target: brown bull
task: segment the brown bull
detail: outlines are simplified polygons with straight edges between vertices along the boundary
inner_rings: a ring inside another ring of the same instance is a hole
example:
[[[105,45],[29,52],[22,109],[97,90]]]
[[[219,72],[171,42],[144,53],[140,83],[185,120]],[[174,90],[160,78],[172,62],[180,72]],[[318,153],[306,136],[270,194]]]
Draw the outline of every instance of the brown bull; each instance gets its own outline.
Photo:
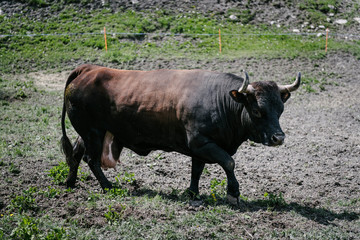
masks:
[[[230,200],[239,200],[239,185],[234,174],[235,163],[232,157],[242,142],[249,140],[271,146],[283,144],[285,136],[278,122],[286,101],[290,96],[290,92],[296,90],[300,84],[300,72],[292,85],[280,86],[270,81],[249,83],[248,75],[242,78],[232,74],[198,70],[170,70],[138,71],[118,70],[92,65],[83,65],[73,71],[66,82],[62,120],[62,144],[70,170],[66,185],[72,188],[75,184],[77,171],[82,155],[104,190],[113,187],[101,170],[101,162],[107,167],[114,167],[123,147],[129,148],[140,155],[148,155],[152,150],[175,151],[192,157],[192,170],[189,190],[195,195],[199,194],[198,185],[200,176],[206,163],[219,163],[225,172],[228,180],[227,192]],[[66,135],[64,123],[66,112],[77,133],[81,136],[73,147]]]

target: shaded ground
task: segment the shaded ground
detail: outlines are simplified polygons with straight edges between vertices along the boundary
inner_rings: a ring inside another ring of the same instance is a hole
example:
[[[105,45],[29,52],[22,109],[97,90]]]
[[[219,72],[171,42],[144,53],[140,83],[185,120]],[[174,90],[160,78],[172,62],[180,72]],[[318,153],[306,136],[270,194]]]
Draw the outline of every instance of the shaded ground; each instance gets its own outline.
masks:
[[[235,236],[247,239],[268,238],[319,238],[359,239],[360,231],[360,104],[360,81],[358,73],[359,60],[344,54],[326,56],[323,60],[310,61],[298,59],[292,60],[275,60],[243,59],[228,61],[193,62],[186,60],[151,62],[144,61],[133,64],[132,69],[176,68],[199,68],[237,73],[244,69],[250,72],[250,81],[265,80],[274,80],[280,83],[287,83],[293,80],[298,71],[302,72],[304,84],[300,91],[295,92],[286,104],[284,113],[281,118],[281,125],[287,136],[283,146],[271,148],[249,142],[242,144],[234,157],[236,161],[236,175],[240,183],[241,195],[248,198],[245,209],[235,210],[235,214],[223,214],[221,224],[213,226],[215,233],[227,232]],[[172,221],[163,205],[133,204],[132,201],[143,202],[142,198],[161,196],[175,212],[174,219],[189,218],[202,212],[208,213],[212,207],[204,203],[199,207],[190,206],[181,195],[188,186],[190,178],[190,159],[180,154],[156,151],[145,157],[140,157],[125,148],[121,156],[121,164],[116,171],[109,170],[105,173],[112,181],[119,174],[134,172],[137,186],[127,186],[136,200],[123,200],[128,206],[124,218],[135,219],[146,222],[154,219],[164,226]],[[117,239],[123,227],[116,228],[116,232],[106,232],[107,221],[103,215],[107,208],[98,203],[97,206],[89,208],[89,203],[92,193],[100,192],[100,187],[90,172],[87,181],[79,181],[76,190],[70,193],[62,193],[60,197],[49,199],[38,196],[39,208],[60,221],[74,219],[84,228],[98,229],[96,236],[111,239]],[[33,185],[43,189],[49,186],[54,186],[46,172],[62,158],[55,142],[49,142],[49,147],[56,151],[49,158],[25,157],[16,158],[15,165],[19,167],[19,173],[10,173],[4,158],[5,167],[1,167],[0,190],[0,211],[5,214],[12,198]],[[49,103],[57,105],[57,112],[60,116],[62,97],[61,85],[65,82],[67,72],[57,73],[38,72],[19,76],[6,76],[16,79],[32,79],[37,87],[46,91],[54,91]],[[226,176],[218,165],[208,165],[200,181],[200,191],[204,199],[210,196],[210,180],[215,178],[222,180]],[[184,238],[211,238],[206,229],[194,229],[180,226],[176,228]],[[273,193],[278,196],[281,192],[285,202],[271,212],[263,201],[265,192]],[[49,133],[59,139],[60,129],[60,119],[55,116],[56,121],[50,124]],[[35,152],[45,147],[35,141],[33,146]],[[88,168],[83,162],[82,171],[89,172]],[[7,142],[11,142],[11,137],[5,136]],[[156,231],[155,225],[151,225],[152,231]],[[166,238],[167,234],[163,233],[162,238]],[[219,205],[225,204],[219,199]]]

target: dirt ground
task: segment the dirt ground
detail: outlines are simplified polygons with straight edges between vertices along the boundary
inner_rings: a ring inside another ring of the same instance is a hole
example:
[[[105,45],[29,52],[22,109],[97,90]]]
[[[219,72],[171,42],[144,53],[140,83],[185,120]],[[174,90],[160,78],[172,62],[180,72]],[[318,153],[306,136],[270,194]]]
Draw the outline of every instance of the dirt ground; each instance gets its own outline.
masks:
[[[267,238],[272,231],[285,234],[271,236],[275,239],[288,239],[290,235],[297,239],[330,239],[360,239],[360,69],[360,60],[353,56],[343,53],[336,53],[319,60],[297,59],[274,59],[270,60],[251,58],[224,60],[192,61],[188,59],[164,60],[155,61],[144,59],[131,64],[108,66],[123,69],[151,70],[160,68],[185,69],[197,68],[239,74],[245,69],[250,75],[250,81],[272,80],[282,84],[292,82],[299,70],[302,74],[304,83],[300,90],[296,91],[285,105],[285,110],[280,120],[282,128],[286,135],[285,143],[281,146],[272,148],[249,142],[242,143],[234,157],[236,163],[235,174],[240,184],[241,195],[247,198],[246,206],[234,215],[229,216],[224,226],[234,234],[245,239]],[[146,193],[160,194],[164,197],[179,202],[183,200],[178,196],[189,186],[191,165],[190,158],[177,153],[152,152],[148,157],[141,157],[125,148],[121,155],[121,162],[116,171],[110,169],[104,173],[111,180],[125,171],[134,173],[137,183],[136,189],[129,189],[134,196]],[[76,219],[83,228],[106,228],[105,209],[97,208],[90,210],[84,206],[90,196],[89,192],[101,192],[99,184],[93,176],[86,164],[81,163],[82,170],[89,172],[90,176],[86,182],[78,181],[76,190],[51,199],[43,198],[37,199],[41,212],[47,212],[51,218],[60,222],[66,219]],[[0,168],[0,213],[5,214],[13,196],[17,195],[30,187],[39,186],[43,189],[55,185],[47,175],[48,170],[66,159],[61,155],[57,142],[52,142],[50,146],[56,154],[52,159],[29,159],[25,157],[14,164],[21,167],[19,173],[10,175],[7,167]],[[261,1],[223,1],[219,4],[207,1],[196,1],[196,10],[225,12],[229,9],[241,6],[248,2],[252,2],[264,11],[264,15],[258,14],[253,21],[261,23],[275,20],[286,25],[299,25],[302,20],[297,9],[283,11],[274,5],[268,10],[261,5]],[[62,90],[69,71],[57,73],[43,71],[23,75],[7,76],[7,78],[28,80],[32,79],[38,88],[53,92],[53,100],[58,102],[59,110],[58,122],[51,123],[51,130],[60,136],[60,110],[62,106]],[[207,171],[200,179],[200,194],[209,196],[210,192],[210,180],[216,178],[221,180],[225,178],[225,174],[219,165],[206,165]],[[264,198],[264,192],[282,194],[286,204],[272,212],[258,202]],[[140,218],[157,218],[161,220],[161,211],[152,207],[146,210],[130,209],[125,215]],[[166,3],[170,4],[169,8],[177,9],[184,12],[192,10],[192,1],[157,1],[159,7]],[[24,10],[21,3],[14,4],[9,1],[0,1],[0,6],[5,13],[12,14]],[[177,214],[182,215],[204,210],[205,203],[199,207],[194,207],[187,203],[176,207]],[[125,8],[147,9],[154,1],[144,1],[138,5],[130,3],[135,1],[117,1],[126,3]],[[49,7],[32,12],[28,8],[25,13],[36,18],[38,11],[44,11],[43,17],[52,14]],[[107,234],[103,239],[118,239],[116,235]],[[192,239],[208,238],[209,237],[193,234]],[[342,1],[343,10],[345,13],[347,1]],[[39,144],[34,142],[35,151],[40,150]]]
[[[239,181],[241,195],[248,198],[246,209],[241,210],[250,218],[237,218],[235,225],[241,224],[247,228],[238,228],[234,227],[234,231],[244,231],[245,238],[260,238],[262,231],[296,229],[302,232],[308,232],[335,227],[344,233],[347,239],[359,239],[360,233],[359,209],[360,193],[360,93],[359,60],[348,54],[328,55],[325,59],[311,61],[298,59],[291,60],[277,59],[273,60],[241,59],[230,61],[215,60],[203,62],[191,62],[183,60],[157,62],[145,61],[135,63],[131,68],[144,70],[158,68],[198,68],[237,73],[244,69],[250,73],[250,81],[273,80],[279,83],[287,83],[293,80],[297,72],[301,71],[304,81],[314,77],[325,83],[321,86],[315,82],[310,84],[315,92],[307,91],[304,86],[295,93],[285,105],[285,110],[281,118],[281,125],[286,135],[285,145],[273,148],[249,142],[243,143],[233,157],[236,161],[236,176]],[[138,184],[137,188],[170,196],[175,191],[182,192],[189,186],[191,163],[189,158],[177,153],[164,153],[158,150],[145,157],[141,157],[126,149],[121,154],[121,162],[116,171],[110,169],[104,173],[112,180],[118,174],[125,171],[134,173]],[[101,188],[92,174],[86,183],[78,181],[75,192],[64,195],[54,201],[42,201],[41,208],[45,211],[51,210],[53,218],[67,218],[69,210],[86,217],[88,226],[105,225],[103,214],[96,211],[79,212],[66,206],[68,202],[85,201],[90,191],[99,192]],[[20,183],[23,190],[31,186],[51,185],[45,171],[58,162],[49,162],[23,161],[18,180],[7,184],[2,177],[0,194],[3,207],[9,204],[11,193],[16,193]],[[54,73],[38,72],[28,74],[40,89],[55,90],[61,99],[63,85],[68,72]],[[282,194],[286,205],[278,209],[275,215],[259,205],[258,200],[263,198],[264,192]],[[200,186],[200,194],[210,194],[209,185],[211,178],[224,179],[225,175],[219,165],[207,165],[208,172],[202,175]],[[193,207],[188,205],[181,211],[193,211]],[[149,210],[146,214],[157,216],[154,212]],[[82,167],[87,172],[88,168],[83,162]]]

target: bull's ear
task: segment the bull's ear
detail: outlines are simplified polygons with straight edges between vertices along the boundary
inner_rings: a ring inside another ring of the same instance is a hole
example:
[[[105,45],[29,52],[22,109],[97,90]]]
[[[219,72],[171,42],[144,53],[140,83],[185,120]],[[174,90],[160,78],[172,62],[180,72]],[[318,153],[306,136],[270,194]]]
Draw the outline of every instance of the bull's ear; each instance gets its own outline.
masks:
[[[237,102],[241,103],[245,103],[246,101],[246,96],[244,94],[240,93],[236,90],[231,90],[229,93],[232,98]]]
[[[285,91],[280,93],[281,97],[281,98],[284,104],[288,99],[289,99],[291,95],[289,91]]]

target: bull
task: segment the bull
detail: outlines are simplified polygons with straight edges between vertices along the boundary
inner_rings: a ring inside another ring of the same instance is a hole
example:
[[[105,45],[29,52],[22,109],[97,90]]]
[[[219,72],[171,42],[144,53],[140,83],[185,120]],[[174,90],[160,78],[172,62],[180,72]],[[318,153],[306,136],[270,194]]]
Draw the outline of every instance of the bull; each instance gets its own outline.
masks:
[[[244,72],[244,78],[232,74],[200,70],[161,70],[147,71],[119,70],[93,65],[82,65],[71,72],[66,82],[61,122],[62,134],[61,142],[70,170],[66,181],[67,187],[74,187],[81,158],[85,160],[103,189],[110,189],[112,185],[103,173],[101,166],[114,167],[124,146],[142,156],[148,155],[152,150],[174,151],[191,157],[192,164],[189,191],[194,196],[199,194],[199,180],[205,165],[217,163],[224,169],[227,179],[227,199],[233,203],[239,203],[239,184],[234,173],[235,163],[232,157],[243,142],[249,140],[269,146],[281,145],[284,141],[285,135],[280,126],[279,119],[284,109],[284,103],[290,98],[290,92],[295,91],[300,85],[301,73],[297,75],[295,82],[289,85],[277,85],[274,81],[249,82],[248,74]],[[72,125],[80,137],[73,146],[66,134],[65,125],[66,112]]]

